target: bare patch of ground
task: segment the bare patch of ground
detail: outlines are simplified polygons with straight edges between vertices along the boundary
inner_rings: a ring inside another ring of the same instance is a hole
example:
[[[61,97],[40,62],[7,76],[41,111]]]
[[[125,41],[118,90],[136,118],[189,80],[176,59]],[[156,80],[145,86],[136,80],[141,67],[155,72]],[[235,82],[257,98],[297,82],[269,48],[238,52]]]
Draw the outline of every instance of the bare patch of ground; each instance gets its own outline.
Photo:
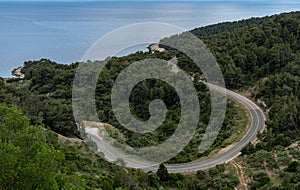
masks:
[[[240,184],[238,189],[244,190],[248,190],[249,189],[248,186],[248,181],[242,166],[237,162],[233,161],[231,163],[234,167],[236,169],[237,177],[239,178]]]
[[[56,135],[58,135],[58,139],[65,141],[68,141],[76,143],[83,143],[83,140],[82,140],[78,138],[69,138],[59,134]]]
[[[158,43],[154,43],[152,44],[148,47],[150,51],[155,52],[153,51],[163,52],[166,50],[164,48],[160,48]]]

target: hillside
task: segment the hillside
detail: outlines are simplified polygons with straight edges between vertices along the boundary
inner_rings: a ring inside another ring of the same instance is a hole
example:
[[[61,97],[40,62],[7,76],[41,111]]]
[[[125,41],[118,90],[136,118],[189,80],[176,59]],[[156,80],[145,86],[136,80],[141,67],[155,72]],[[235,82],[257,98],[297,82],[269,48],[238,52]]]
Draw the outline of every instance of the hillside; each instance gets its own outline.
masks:
[[[242,150],[242,155],[231,162],[205,171],[199,171],[195,174],[176,174],[154,173],[122,168],[109,163],[94,154],[83,144],[72,144],[59,142],[56,136],[50,135],[39,127],[33,126],[42,126],[69,137],[76,137],[81,138],[74,120],[71,106],[72,86],[75,71],[79,63],[67,65],[58,64],[47,59],[25,62],[22,72],[25,76],[23,80],[16,79],[5,81],[0,78],[0,122],[1,128],[0,135],[1,167],[0,187],[4,189],[44,189],[51,186],[55,189],[63,188],[68,189],[86,189],[90,188],[115,189],[156,189],[160,188],[195,189],[233,189],[237,187],[243,189],[300,189],[300,149],[299,145],[300,137],[300,83],[300,12],[293,12],[262,18],[257,18],[229,23],[223,23],[195,29],[190,31],[203,40],[216,58],[220,66],[224,76],[227,88],[237,91],[247,96],[258,103],[267,115],[266,128],[264,133],[260,134],[255,145],[250,144]],[[149,101],[158,98],[165,100],[168,110],[166,122],[153,134],[138,135],[121,127],[111,111],[110,98],[110,90],[114,81],[120,72],[133,62],[147,58],[160,58],[168,61],[175,56],[178,58],[178,66],[190,74],[202,74],[186,56],[176,50],[165,48],[169,50],[165,52],[138,52],[121,58],[113,57],[101,75],[96,90],[97,95],[96,100],[98,115],[106,122],[117,128],[124,134],[124,138],[129,145],[139,147],[155,145],[162,142],[170,136],[174,131],[179,118],[180,109],[178,97],[172,88],[164,83],[153,80],[147,80],[135,88],[131,97],[133,114],[142,120],[149,118]],[[233,102],[229,101],[226,117],[222,130],[213,148],[219,148],[226,139],[234,133],[231,127],[241,120],[236,119],[242,113]],[[209,101],[209,92],[205,85],[196,81],[194,84],[198,91],[198,97],[200,101],[209,103],[201,104],[200,120],[197,133],[203,133],[208,122],[210,110]],[[208,154],[196,154],[194,147],[202,140],[196,138],[185,149],[182,153],[170,162],[186,162]],[[41,175],[37,180],[50,179],[47,183],[40,184],[32,180],[31,173],[35,173],[40,168]],[[41,141],[36,144],[37,149],[31,149],[32,145],[23,143],[37,138],[35,134],[41,135]],[[32,167],[20,168],[19,164],[24,164],[29,158],[34,158]],[[43,157],[48,151],[53,152],[53,157]],[[176,41],[177,35],[160,41],[169,40]],[[16,133],[28,134],[17,138]],[[44,167],[46,162],[53,164]],[[46,172],[48,176],[43,176]]]

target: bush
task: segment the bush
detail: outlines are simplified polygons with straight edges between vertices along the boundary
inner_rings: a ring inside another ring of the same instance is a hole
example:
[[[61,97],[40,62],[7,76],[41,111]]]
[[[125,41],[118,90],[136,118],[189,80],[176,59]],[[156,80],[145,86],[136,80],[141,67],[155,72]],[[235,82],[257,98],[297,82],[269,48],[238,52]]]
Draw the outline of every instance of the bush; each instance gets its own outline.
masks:
[[[291,172],[296,172],[297,171],[297,167],[299,167],[299,165],[300,165],[298,161],[293,161],[288,164],[288,169],[287,167],[286,171]]]
[[[206,178],[206,174],[205,171],[199,170],[198,170],[196,175],[197,177],[197,179],[202,180],[204,180]]]

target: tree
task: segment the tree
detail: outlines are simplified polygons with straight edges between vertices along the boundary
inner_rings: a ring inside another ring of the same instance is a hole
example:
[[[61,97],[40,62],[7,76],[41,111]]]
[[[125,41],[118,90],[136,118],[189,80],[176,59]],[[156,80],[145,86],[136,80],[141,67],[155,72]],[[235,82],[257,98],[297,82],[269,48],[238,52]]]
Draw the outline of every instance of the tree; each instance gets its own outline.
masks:
[[[212,168],[208,170],[209,174],[211,177],[215,176],[220,172],[216,169],[218,168]]]
[[[197,177],[197,179],[202,180],[204,180],[206,178],[206,174],[205,171],[199,170],[198,170],[196,175]]]
[[[216,168],[217,169],[219,173],[223,173],[225,170],[225,165],[223,164],[219,164],[221,165],[217,165]]]
[[[258,187],[262,187],[263,186],[270,182],[271,179],[270,178],[266,173],[262,172],[257,172],[259,173],[255,173],[253,177],[254,180],[258,182],[258,184],[257,182]]]
[[[47,132],[43,128],[36,126],[31,126],[27,117],[23,116],[22,112],[13,107],[11,109],[4,104],[0,104],[0,173],[0,186],[4,189],[57,189],[67,187],[71,187],[69,182],[64,182],[64,186],[60,186],[60,179],[68,177],[60,173],[59,169],[64,160],[64,154],[49,143],[50,139]]]
[[[156,174],[152,172],[148,172],[147,174],[148,174],[149,185],[152,187],[158,187],[159,184],[157,175]]]
[[[3,88],[4,88],[5,84],[3,78],[0,77],[0,89]]]
[[[229,174],[221,174],[215,177],[211,180],[207,183],[209,183],[211,187],[218,189],[234,189],[239,183],[239,179],[235,176],[231,174],[227,173]]]
[[[254,153],[255,151],[255,146],[251,143],[250,143],[244,147],[241,151],[242,155],[249,155]]]
[[[291,172],[296,172],[297,171],[297,167],[299,167],[300,165],[300,163],[297,161],[293,161],[288,164],[288,169],[287,167],[286,171]]]
[[[157,172],[157,176],[158,176],[160,181],[165,182],[168,180],[169,176],[168,170],[167,169],[163,163],[161,164],[160,164],[158,169]]]

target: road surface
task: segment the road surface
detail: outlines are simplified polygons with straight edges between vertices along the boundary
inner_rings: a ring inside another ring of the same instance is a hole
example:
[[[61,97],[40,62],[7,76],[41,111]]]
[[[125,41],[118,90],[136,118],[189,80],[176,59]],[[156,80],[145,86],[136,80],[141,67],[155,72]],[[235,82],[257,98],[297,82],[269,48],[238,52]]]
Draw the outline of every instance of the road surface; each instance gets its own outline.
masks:
[[[262,110],[253,102],[245,97],[234,92],[226,89],[227,96],[231,97],[243,105],[249,112],[251,116],[251,123],[249,128],[247,132],[243,138],[236,144],[226,151],[217,155],[206,160],[198,161],[194,161],[190,163],[187,163],[175,165],[166,165],[170,173],[178,173],[191,172],[208,169],[227,162],[233,159],[239,155],[242,148],[246,146],[250,142],[254,142],[256,139],[256,135],[263,130],[265,123],[265,116]],[[125,158],[102,139],[98,134],[97,130],[90,128],[89,130],[87,127],[86,131],[90,136],[91,139],[98,145],[99,151],[103,152],[106,159],[112,162],[122,158],[126,164],[126,167],[132,168],[136,168],[155,171],[157,168],[157,166],[152,166],[146,163],[142,163],[135,160]],[[222,91],[222,88],[214,85],[209,84],[211,88]]]

